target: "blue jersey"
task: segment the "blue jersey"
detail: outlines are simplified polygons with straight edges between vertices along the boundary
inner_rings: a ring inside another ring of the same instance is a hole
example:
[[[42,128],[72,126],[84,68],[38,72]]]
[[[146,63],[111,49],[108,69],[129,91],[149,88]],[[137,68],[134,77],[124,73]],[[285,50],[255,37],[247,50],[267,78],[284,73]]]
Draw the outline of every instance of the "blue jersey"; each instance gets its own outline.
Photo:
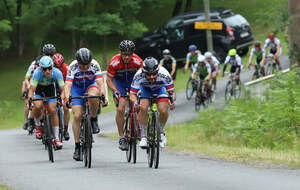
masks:
[[[63,86],[64,84],[63,76],[60,70],[54,67],[52,71],[52,74],[50,78],[47,78],[43,73],[41,68],[39,67],[34,71],[33,76],[31,81],[31,85],[36,87],[38,84],[43,86],[47,86],[55,83],[56,82],[57,82],[59,86]]]

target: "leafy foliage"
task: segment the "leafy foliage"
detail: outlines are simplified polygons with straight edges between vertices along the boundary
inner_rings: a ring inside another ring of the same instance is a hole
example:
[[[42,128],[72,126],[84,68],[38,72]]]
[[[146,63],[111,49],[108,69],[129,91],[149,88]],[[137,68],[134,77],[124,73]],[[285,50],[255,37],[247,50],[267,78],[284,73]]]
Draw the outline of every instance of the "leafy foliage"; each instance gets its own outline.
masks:
[[[9,34],[12,30],[11,23],[9,20],[3,19],[4,20],[0,20],[0,51],[3,50],[8,49],[10,46],[11,42],[9,38]]]
[[[296,148],[300,143],[299,139],[300,135],[300,90],[298,87],[300,80],[300,70],[295,70],[285,75],[280,75],[275,80],[270,83],[270,87],[266,91],[265,95],[266,99],[262,100],[256,97],[250,97],[239,100],[231,101],[227,107],[222,111],[218,111],[215,109],[211,109],[201,114],[201,117],[198,121],[198,126],[202,128],[205,133],[206,138],[226,144],[233,142],[239,142],[246,146],[254,148],[259,148],[266,147],[272,149],[288,149]]]

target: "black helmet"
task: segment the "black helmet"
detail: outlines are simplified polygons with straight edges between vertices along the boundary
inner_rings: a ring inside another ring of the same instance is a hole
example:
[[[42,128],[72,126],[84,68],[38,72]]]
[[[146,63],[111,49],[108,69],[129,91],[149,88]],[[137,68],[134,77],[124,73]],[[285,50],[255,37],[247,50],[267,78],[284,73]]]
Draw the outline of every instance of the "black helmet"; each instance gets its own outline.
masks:
[[[135,49],[135,45],[132,41],[128,40],[124,40],[120,42],[120,51],[123,52],[131,52],[133,53]]]
[[[56,53],[56,49],[54,45],[52,44],[45,44],[43,47],[42,52],[46,55],[54,55]]]
[[[86,65],[91,63],[92,59],[92,54],[89,49],[85,48],[81,48],[76,52],[75,56],[78,63],[81,64]]]
[[[162,54],[163,52],[163,55],[170,55],[171,53],[169,49],[164,49],[166,50],[163,50]]]
[[[142,70],[143,73],[153,73],[157,72],[159,68],[158,66],[159,66],[158,62],[155,58],[151,57],[147,57],[144,61],[143,63]]]
[[[259,48],[261,47],[261,42],[260,41],[256,41],[254,45],[254,47]]]

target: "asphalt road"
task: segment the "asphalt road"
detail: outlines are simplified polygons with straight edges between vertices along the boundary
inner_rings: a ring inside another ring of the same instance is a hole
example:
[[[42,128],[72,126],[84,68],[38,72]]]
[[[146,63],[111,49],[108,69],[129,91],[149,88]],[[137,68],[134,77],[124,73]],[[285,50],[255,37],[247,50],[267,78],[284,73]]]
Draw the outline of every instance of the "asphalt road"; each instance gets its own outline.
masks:
[[[206,159],[197,157],[171,153],[166,151],[162,151],[160,159],[160,165],[158,169],[151,169],[147,167],[147,159],[145,151],[138,149],[137,164],[127,163],[124,152],[119,151],[117,142],[104,138],[96,138],[96,142],[94,143],[92,168],[88,169],[84,167],[82,162],[76,162],[71,158],[74,150],[74,144],[72,140],[64,144],[63,150],[54,152],[55,163],[49,163],[47,153],[42,146],[41,141],[37,140],[32,136],[27,136],[21,128],[17,130],[4,130],[0,132],[0,143],[1,147],[0,156],[0,184],[7,184],[15,188],[22,190],[54,190],[111,189],[191,189],[216,190],[295,190],[300,190],[300,185],[299,180],[300,174],[300,170],[267,169],[251,167],[246,165]],[[193,112],[193,101],[186,102],[184,94],[179,94],[176,110],[171,113],[169,123],[174,123],[186,121],[199,116],[199,114]],[[102,132],[116,132],[113,113],[111,113],[103,115],[102,120]],[[222,86],[228,79],[220,79],[218,85],[218,102],[223,102],[223,97]],[[242,81],[247,82],[247,71],[242,76]]]

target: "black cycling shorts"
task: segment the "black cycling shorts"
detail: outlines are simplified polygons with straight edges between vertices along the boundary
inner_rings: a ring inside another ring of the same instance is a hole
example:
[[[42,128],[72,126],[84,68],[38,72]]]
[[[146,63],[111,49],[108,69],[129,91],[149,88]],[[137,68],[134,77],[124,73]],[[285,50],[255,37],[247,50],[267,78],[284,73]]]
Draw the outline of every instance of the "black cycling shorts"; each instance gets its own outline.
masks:
[[[40,96],[43,97],[50,97],[55,96],[55,89],[54,84],[49,85],[45,86],[41,85],[38,84],[36,89],[35,94]]]

